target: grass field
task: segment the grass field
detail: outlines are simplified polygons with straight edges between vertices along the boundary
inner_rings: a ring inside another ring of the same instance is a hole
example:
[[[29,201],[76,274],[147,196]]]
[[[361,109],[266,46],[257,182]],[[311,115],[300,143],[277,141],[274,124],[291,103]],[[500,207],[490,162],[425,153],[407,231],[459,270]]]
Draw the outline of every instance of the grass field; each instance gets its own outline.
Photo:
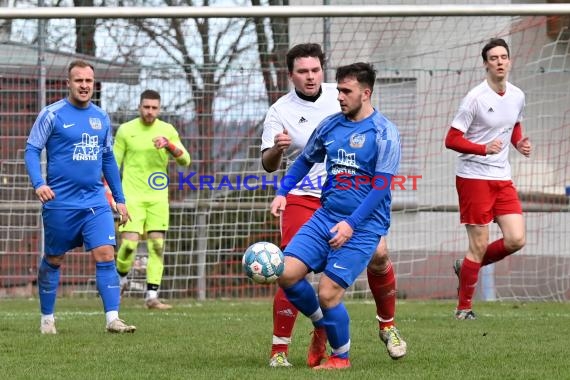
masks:
[[[197,302],[193,300],[175,301],[172,311],[156,312],[145,310],[139,299],[126,299],[121,312],[123,318],[139,328],[134,335],[112,335],[104,332],[104,320],[99,299],[59,299],[57,307],[57,336],[43,336],[39,334],[38,300],[0,300],[0,372],[5,379],[313,379],[474,379],[570,379],[570,305],[561,303],[476,303],[477,321],[457,321],[452,318],[453,302],[421,302],[403,301],[398,304],[398,324],[408,344],[408,356],[398,361],[390,360],[378,338],[373,305],[369,302],[348,301],[347,305],[351,318],[351,359],[353,367],[348,370],[323,373],[306,368],[304,362],[311,329],[306,317],[299,317],[290,354],[294,368],[267,368],[271,334],[271,302],[242,300]]]

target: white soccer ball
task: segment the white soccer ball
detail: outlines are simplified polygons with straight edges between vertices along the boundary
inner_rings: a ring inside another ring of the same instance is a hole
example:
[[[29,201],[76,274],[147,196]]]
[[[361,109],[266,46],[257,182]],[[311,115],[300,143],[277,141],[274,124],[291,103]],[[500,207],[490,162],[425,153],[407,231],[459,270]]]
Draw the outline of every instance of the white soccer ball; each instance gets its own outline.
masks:
[[[274,283],[283,272],[284,270],[284,257],[282,252],[279,247],[269,242],[257,242],[248,247],[243,256],[242,261],[243,269],[247,276],[255,282],[261,284],[267,284]]]

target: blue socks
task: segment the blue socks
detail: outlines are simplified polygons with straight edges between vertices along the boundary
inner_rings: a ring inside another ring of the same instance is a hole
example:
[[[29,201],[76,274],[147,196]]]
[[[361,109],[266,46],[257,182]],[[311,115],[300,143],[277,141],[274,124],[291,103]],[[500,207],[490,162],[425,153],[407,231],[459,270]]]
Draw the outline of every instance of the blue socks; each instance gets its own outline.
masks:
[[[283,289],[290,302],[303,314],[311,319],[315,327],[319,327],[323,325],[322,313],[317,296],[312,286],[306,279],[302,279],[291,287]]]
[[[350,319],[344,303],[340,303],[334,307],[327,309],[323,309],[324,321],[324,326],[327,333],[327,337],[334,355],[341,358],[348,358],[348,354],[350,347],[350,332],[349,327]]]
[[[60,267],[48,263],[45,257],[42,257],[38,271],[38,287],[41,312],[44,315],[49,315],[54,313],[56,299],[60,276]]]
[[[102,300],[105,312],[114,311],[118,311],[120,302],[120,291],[119,276],[117,273],[115,263],[113,260],[108,262],[100,262],[96,263],[96,285]]]

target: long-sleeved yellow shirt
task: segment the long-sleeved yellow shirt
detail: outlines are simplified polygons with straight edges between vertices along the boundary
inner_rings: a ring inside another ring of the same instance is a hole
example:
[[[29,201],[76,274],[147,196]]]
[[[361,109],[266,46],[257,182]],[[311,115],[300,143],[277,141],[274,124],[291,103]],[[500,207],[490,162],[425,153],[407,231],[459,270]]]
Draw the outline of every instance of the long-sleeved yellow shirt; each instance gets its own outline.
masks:
[[[191,161],[189,153],[182,144],[177,131],[174,126],[158,119],[150,126],[143,125],[139,117],[120,125],[115,137],[114,150],[115,159],[122,170],[122,183],[127,203],[134,200],[139,201],[168,201],[168,188],[157,190],[149,185],[149,177],[157,172],[168,173],[168,163],[171,155],[165,148],[155,149],[153,139],[160,136],[164,137],[183,151],[183,154],[176,158],[176,162],[182,166],[188,166]]]

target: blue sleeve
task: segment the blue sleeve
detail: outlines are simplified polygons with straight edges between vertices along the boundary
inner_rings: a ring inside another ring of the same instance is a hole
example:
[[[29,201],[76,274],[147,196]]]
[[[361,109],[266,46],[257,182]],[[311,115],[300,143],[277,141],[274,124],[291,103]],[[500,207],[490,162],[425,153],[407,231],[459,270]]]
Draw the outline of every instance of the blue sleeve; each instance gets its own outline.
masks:
[[[391,128],[387,128],[377,137],[378,151],[378,156],[376,164],[375,172],[386,173],[394,175],[398,174],[401,157],[401,146],[399,133],[395,127]]]
[[[277,195],[286,196],[290,190],[294,188],[296,184],[302,180],[308,173],[314,164],[308,160],[302,153],[295,161],[291,167],[288,170],[281,182],[282,186],[277,190]]]
[[[120,174],[118,167],[113,154],[112,150],[105,150],[102,155],[102,166],[103,174],[113,195],[115,202],[125,204],[125,199],[122,188]]]
[[[373,177],[374,183],[371,190],[360,205],[345,221],[354,229],[372,213],[380,204],[391,190],[391,183],[393,175],[389,173],[380,172],[376,172],[374,178]]]
[[[25,160],[26,168],[33,187],[36,189],[46,183],[41,173],[41,163],[40,158],[42,149],[28,143],[26,147],[24,156]]]

